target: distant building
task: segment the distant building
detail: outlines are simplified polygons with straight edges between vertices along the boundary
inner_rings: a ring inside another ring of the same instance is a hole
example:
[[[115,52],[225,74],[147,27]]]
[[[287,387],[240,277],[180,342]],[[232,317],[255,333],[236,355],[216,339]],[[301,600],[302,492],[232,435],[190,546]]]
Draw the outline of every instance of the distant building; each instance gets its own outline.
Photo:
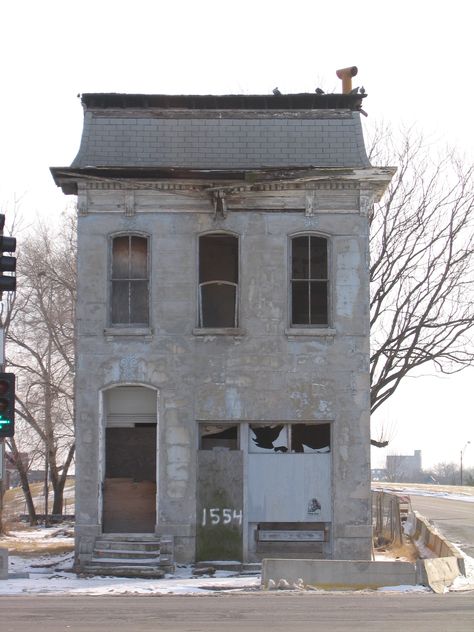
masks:
[[[397,454],[387,455],[386,460],[386,476],[385,480],[390,481],[417,482],[422,474],[422,463],[421,450],[415,450],[413,455],[401,455]]]

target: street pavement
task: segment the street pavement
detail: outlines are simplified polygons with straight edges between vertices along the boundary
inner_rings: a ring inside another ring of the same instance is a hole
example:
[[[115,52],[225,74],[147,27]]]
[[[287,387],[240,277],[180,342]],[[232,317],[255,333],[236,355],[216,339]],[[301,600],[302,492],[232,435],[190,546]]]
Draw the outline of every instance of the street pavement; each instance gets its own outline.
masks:
[[[390,632],[410,631],[423,632],[472,632],[474,628],[474,593],[451,593],[440,595],[429,593],[299,593],[295,594],[279,593],[232,594],[209,596],[114,596],[109,597],[32,595],[11,597],[0,596],[0,632],[218,632],[260,632],[264,631],[317,632],[363,631]]]
[[[412,507],[433,523],[436,528],[450,541],[458,546],[470,557],[474,557],[474,502],[470,502],[454,500],[448,498],[410,495]],[[474,621],[472,628],[474,632]]]

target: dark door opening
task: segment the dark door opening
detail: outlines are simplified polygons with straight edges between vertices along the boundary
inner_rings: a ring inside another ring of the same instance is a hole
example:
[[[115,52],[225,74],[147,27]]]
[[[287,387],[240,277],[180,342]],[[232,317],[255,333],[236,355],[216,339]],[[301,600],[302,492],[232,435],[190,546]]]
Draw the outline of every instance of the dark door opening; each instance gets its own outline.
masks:
[[[109,533],[154,533],[156,520],[156,424],[137,424],[133,427],[106,427],[105,447],[105,475],[103,493],[103,531]]]

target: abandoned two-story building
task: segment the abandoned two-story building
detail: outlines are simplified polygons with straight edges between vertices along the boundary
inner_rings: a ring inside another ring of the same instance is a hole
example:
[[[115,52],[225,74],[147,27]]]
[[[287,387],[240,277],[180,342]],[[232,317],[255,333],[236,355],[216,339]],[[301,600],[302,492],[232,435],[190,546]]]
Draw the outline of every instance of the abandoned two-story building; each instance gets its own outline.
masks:
[[[91,561],[99,539],[157,539],[164,534],[173,540],[176,561],[234,559],[255,561],[267,556],[354,559],[369,559],[371,546],[369,399],[369,320],[368,215],[392,176],[392,168],[372,168],[365,152],[359,113],[362,94],[322,94],[200,96],[83,94],[84,126],[79,152],[70,167],[51,169],[55,180],[65,193],[78,195],[78,266],[76,416],[76,554],[79,569]]]

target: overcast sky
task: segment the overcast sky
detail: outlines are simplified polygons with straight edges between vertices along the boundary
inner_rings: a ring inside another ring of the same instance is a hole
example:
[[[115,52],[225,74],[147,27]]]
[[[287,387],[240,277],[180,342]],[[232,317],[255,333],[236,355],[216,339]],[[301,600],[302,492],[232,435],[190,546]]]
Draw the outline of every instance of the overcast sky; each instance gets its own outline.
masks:
[[[467,0],[420,2],[400,0],[396,3],[365,0],[346,2],[240,0],[236,2],[214,1],[102,0],[74,2],[47,0],[40,2],[18,0],[4,4],[0,12],[0,45],[3,93],[0,106],[0,206],[8,215],[17,199],[22,213],[29,220],[37,214],[54,219],[70,202],[54,185],[48,167],[69,165],[78,150],[82,125],[82,111],[77,94],[85,92],[170,93],[270,93],[277,85],[281,92],[313,92],[317,85],[327,92],[340,91],[340,85],[335,69],[356,64],[360,71],[353,84],[364,86],[368,94],[363,107],[368,112],[367,127],[383,120],[396,126],[413,126],[427,137],[434,147],[455,146],[472,160],[474,147],[472,17]],[[468,440],[473,442],[465,451],[465,464],[474,465],[473,399],[474,375],[474,370],[454,378],[414,378],[382,409],[378,419],[396,430],[388,452],[409,453],[421,448],[425,466],[438,461],[459,461],[459,452]],[[376,451],[373,465],[382,463],[385,452]]]

